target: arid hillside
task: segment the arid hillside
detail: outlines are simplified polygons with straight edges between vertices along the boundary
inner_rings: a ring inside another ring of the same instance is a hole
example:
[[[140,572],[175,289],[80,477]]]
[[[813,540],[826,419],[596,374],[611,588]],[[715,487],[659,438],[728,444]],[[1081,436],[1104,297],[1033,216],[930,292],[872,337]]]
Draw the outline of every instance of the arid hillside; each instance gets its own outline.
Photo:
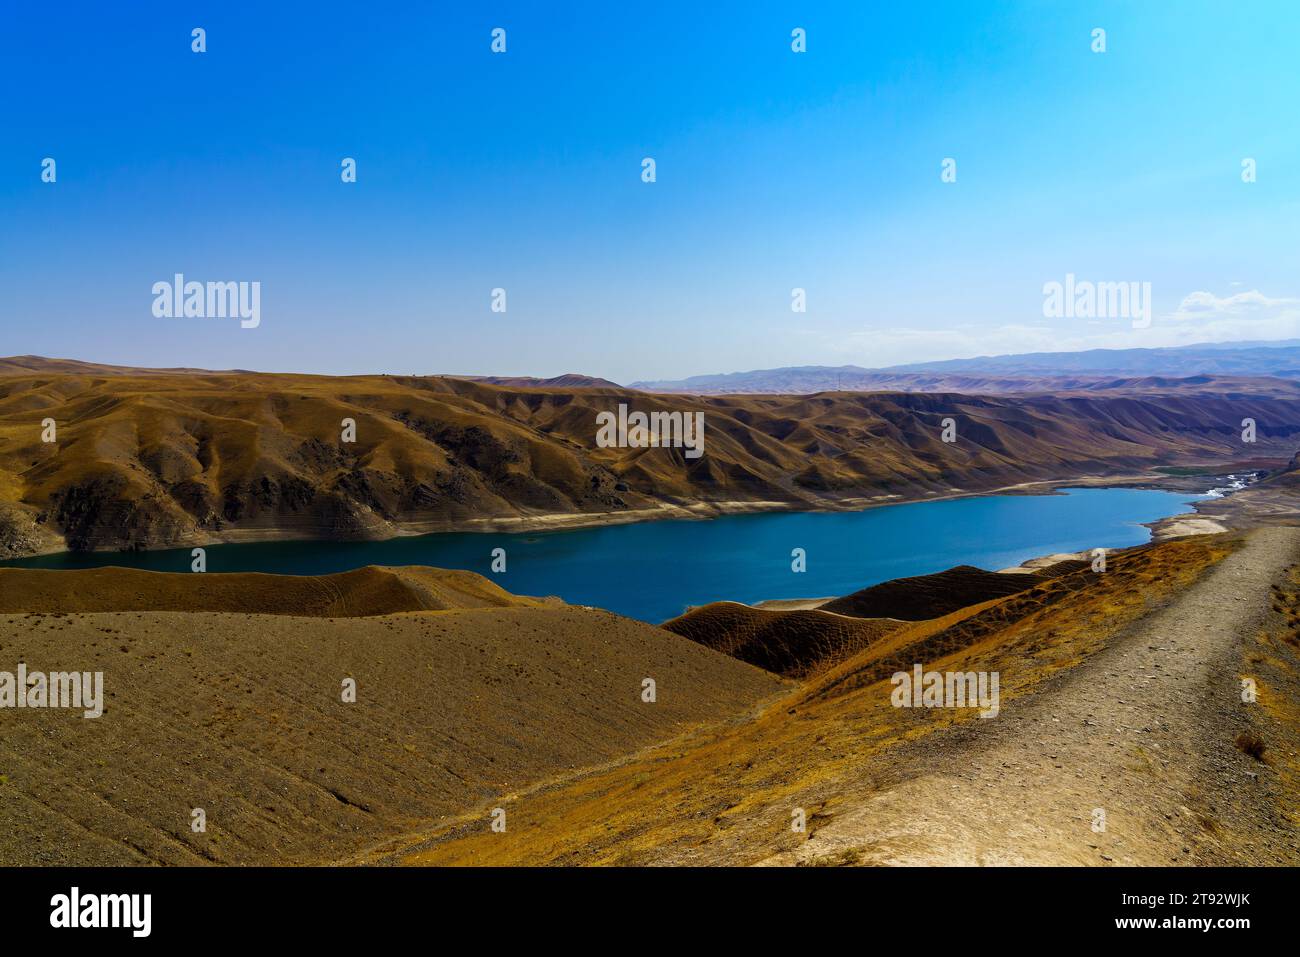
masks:
[[[815,609],[781,611],[756,608],[724,601],[701,606],[664,623],[661,627],[727,655],[787,677],[804,678],[847,658],[901,626],[902,622],[887,618],[854,618]]]
[[[358,617],[408,612],[500,607],[556,607],[558,600],[515,596],[473,572],[413,566],[391,568],[370,566],[341,573],[317,576],[292,576],[250,573],[171,574],[115,567],[78,570],[74,572],[0,567],[0,614],[51,612],[72,613],[140,611],[231,612],[309,617]]]
[[[820,607],[825,611],[862,618],[890,617],[907,621],[915,621],[939,617],[962,608],[1022,591],[1044,580],[1047,576],[1035,573],[1011,575],[988,571],[971,566],[959,566],[939,573],[898,579],[878,584],[831,601]]]
[[[694,640],[593,609],[512,597],[473,577],[427,569],[374,569],[317,579],[282,579],[268,592],[264,576],[155,574],[120,571],[6,573],[6,601],[17,613],[0,614],[0,667],[104,673],[103,716],[39,708],[0,711],[0,864],[301,863],[492,864],[1296,864],[1300,859],[1300,596],[1300,530],[1274,527],[1238,536],[1199,536],[1113,552],[1104,574],[1066,562],[1042,574],[1006,574],[1016,589],[919,621],[791,612],[727,619],[712,605],[693,618]],[[1000,675],[997,714],[985,721],[974,707],[896,708],[890,675],[915,667]],[[915,578],[875,593],[876,609],[903,611],[934,584]],[[734,659],[760,653],[799,684]],[[93,610],[100,607],[183,607],[188,600],[219,611]],[[444,610],[397,611],[433,592]],[[1098,807],[1109,816],[1104,833],[1089,827]],[[278,590],[286,605],[267,615],[266,599]],[[1243,702],[1243,677],[1258,690],[1258,702]],[[719,622],[741,641],[707,634]],[[355,702],[340,692],[355,680]]]
[[[364,538],[411,532],[698,516],[729,509],[852,507],[1069,478],[1139,472],[1161,463],[1225,465],[1248,456],[1290,459],[1300,441],[1300,397],[1187,386],[1142,392],[995,397],[934,393],[834,393],[797,397],[707,397],[654,395],[609,387],[522,388],[440,377],[346,377],[170,371],[76,372],[62,359],[47,371],[28,356],[0,375],[0,557],[69,549],[143,548],[277,537]],[[634,411],[703,414],[704,455],[689,459],[681,448],[598,448],[596,417],[624,404]],[[1242,419],[1257,421],[1257,443],[1242,443]],[[942,440],[946,420],[955,428],[955,442]]]
[[[700,606],[660,626],[723,653],[787,677],[806,679],[850,658],[911,622],[935,619],[972,606],[1022,592],[1048,580],[1086,568],[1087,562],[1069,561],[1056,563],[1040,572],[1005,574],[962,565],[942,572],[887,581],[838,598],[805,603],[816,607],[791,608],[753,607],[725,600]]]
[[[316,579],[229,575],[154,574],[109,570],[1,573],[0,672],[103,672],[103,714],[87,720],[79,710],[4,708],[0,717],[0,865],[278,864],[319,863],[360,853],[372,844],[478,807],[486,814],[513,792],[536,782],[626,756],[699,723],[735,719],[790,687],[779,678],[658,629],[598,610],[513,598],[475,575],[405,568],[396,586],[383,580],[399,573],[376,569]],[[447,611],[397,611],[422,601],[430,591]],[[207,611],[144,611],[188,602]],[[191,828],[196,807],[206,814],[206,831]],[[344,701],[344,679],[355,680],[355,701]],[[655,701],[643,700],[646,678],[656,681]]]
[[[1078,570],[1037,582],[1027,589],[894,629],[834,667],[813,674],[794,697],[779,700],[752,721],[692,731],[624,761],[530,789],[505,806],[516,830],[494,835],[477,813],[414,833],[361,859],[406,864],[771,864],[818,865],[891,864],[1295,864],[1300,861],[1300,713],[1293,704],[1300,689],[1297,591],[1300,531],[1262,528],[1244,538],[1196,537],[1114,553],[1106,573]],[[1000,675],[1000,706],[990,721],[972,707],[904,708],[893,706],[891,674],[922,667]],[[1246,704],[1241,695],[1243,675],[1257,682],[1259,702]],[[1093,827],[1099,807],[1107,817],[1104,831]]]

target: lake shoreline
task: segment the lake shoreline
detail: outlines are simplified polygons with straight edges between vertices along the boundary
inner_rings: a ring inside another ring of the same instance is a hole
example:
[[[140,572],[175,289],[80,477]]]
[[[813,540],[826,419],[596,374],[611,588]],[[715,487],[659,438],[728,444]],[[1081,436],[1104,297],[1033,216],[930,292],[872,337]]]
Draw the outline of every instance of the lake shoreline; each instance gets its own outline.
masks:
[[[1150,530],[1149,545],[1189,536],[1220,534],[1232,531],[1241,531],[1253,526],[1245,517],[1245,510],[1234,507],[1233,497],[1254,485],[1250,482],[1241,488],[1223,492],[1220,496],[1188,503],[1191,511],[1140,524]],[[1109,479],[1092,482],[1052,482],[1053,490],[1070,487],[1105,487],[1150,488],[1167,491],[1186,491],[1190,494],[1205,494],[1203,480],[1222,476],[1170,476],[1157,474],[1114,480]],[[771,611],[815,610],[842,595],[817,598],[764,599],[749,604],[755,609]],[[1057,562],[1085,558],[1087,552],[1075,553],[1053,553],[1032,557],[1016,566],[993,570],[1003,574],[1019,574],[1032,573]],[[1211,505],[1222,512],[1214,517],[1200,515],[1201,505]]]
[[[937,572],[962,564],[995,570],[1040,555],[1102,546],[1120,548],[1146,543],[1151,535],[1144,523],[1187,512],[1189,493],[1155,489],[1086,487],[1076,481],[1061,488],[1038,483],[1010,495],[949,496],[927,508],[913,501],[898,508],[736,514],[693,525],[678,521],[632,522],[617,529],[594,527],[557,534],[529,532],[404,536],[369,542],[271,541],[215,545],[207,549],[200,568],[189,548],[129,552],[70,552],[3,563],[6,567],[57,570],[113,566],[175,574],[195,571],[293,577],[329,575],[368,567],[457,569],[483,575],[517,596],[554,596],[571,605],[597,607],[654,624],[679,615],[685,608],[724,599],[748,603],[763,599],[843,595],[875,583]]]
[[[169,543],[137,549],[103,548],[72,550],[52,544],[5,558],[0,565],[35,558],[66,554],[140,553],[235,544],[310,542],[376,542],[438,534],[475,534],[548,532],[663,521],[706,521],[727,516],[751,514],[860,512],[895,505],[1008,495],[1056,495],[1064,488],[1137,488],[1200,494],[1209,476],[1178,476],[1149,472],[1106,476],[1089,475],[1020,483],[983,490],[957,490],[947,493],[912,496],[893,494],[825,499],[815,504],[805,502],[729,500],[701,502],[684,505],[665,503],[652,507],[610,512],[574,512],[491,517],[462,520],[430,520],[394,523],[385,522],[372,533],[343,537],[304,533],[304,529],[281,526],[246,528],[185,537]],[[1150,525],[1162,525],[1172,517]]]

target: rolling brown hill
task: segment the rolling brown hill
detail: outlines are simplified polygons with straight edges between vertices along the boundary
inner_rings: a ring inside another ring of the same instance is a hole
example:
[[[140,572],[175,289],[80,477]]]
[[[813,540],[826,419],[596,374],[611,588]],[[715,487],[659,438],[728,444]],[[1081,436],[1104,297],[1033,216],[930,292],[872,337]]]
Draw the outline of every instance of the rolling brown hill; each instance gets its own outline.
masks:
[[[988,571],[972,566],[958,566],[942,572],[893,580],[868,587],[820,606],[820,610],[860,618],[890,618],[908,621],[915,621],[939,617],[959,609],[1026,590],[1050,576],[1039,573],[1008,574]],[[1081,563],[1061,563],[1077,568]]]
[[[518,388],[445,377],[336,377],[248,373],[66,373],[61,367],[0,374],[0,556],[53,550],[156,547],[277,537],[364,538],[405,532],[528,527],[661,517],[705,516],[729,509],[854,507],[1079,477],[1129,474],[1168,464],[1214,465],[1241,459],[1240,422],[1247,416],[1259,422],[1259,440],[1250,453],[1290,459],[1300,441],[1300,398],[1179,389],[1165,393],[1001,397],[913,393],[837,393],[798,397],[709,397],[653,395],[616,388]],[[597,448],[596,416],[624,404],[635,411],[704,414],[705,455],[688,459],[679,448]],[[340,441],[345,418],[356,422],[356,442]],[[953,419],[958,441],[942,442],[943,421]],[[57,424],[57,442],[41,441],[46,419]]]
[[[515,596],[473,572],[414,566],[395,568],[369,566],[355,570],[322,576],[292,576],[252,573],[173,574],[114,567],[80,570],[72,574],[59,570],[0,568],[0,614],[61,612],[70,613],[137,611],[233,612],[310,617],[357,617],[405,612],[497,607],[548,607],[558,602]]]
[[[696,608],[665,623],[661,627],[717,651],[775,673],[792,678],[805,678],[849,657],[902,625],[899,621],[883,618],[872,619],[852,618],[818,609],[786,611],[759,609],[732,602],[717,602]]]
[[[960,599],[940,600],[933,615],[915,619],[803,686],[803,700],[820,700],[844,695],[882,680],[916,662],[935,662],[956,654],[965,656],[995,636],[1000,641],[1012,641],[1029,657],[1054,644],[1062,634],[1074,634],[1091,624],[1114,629],[1126,613],[1140,610],[1146,599],[1135,604],[1117,599],[1116,587],[1147,588],[1159,584],[1168,589],[1169,564],[1181,558],[1198,568],[1217,560],[1235,546],[1230,542],[1201,538],[1118,550],[1109,555],[1106,573],[1094,573],[1087,562],[1061,562],[1048,574],[988,574],[1009,580],[1006,591],[959,605]],[[914,605],[929,589],[916,587],[916,580],[905,579],[897,594],[905,607]],[[890,592],[883,583],[878,598],[862,606],[886,602]],[[979,596],[981,582],[974,578],[968,596]],[[1072,620],[1061,615],[1061,608],[1071,608],[1079,617]]]
[[[700,724],[732,720],[790,688],[781,679],[654,627],[596,610],[528,600],[501,602],[500,589],[475,576],[414,569],[404,587],[430,586],[464,607],[345,618],[328,616],[388,609],[396,593],[376,594],[381,569],[319,579],[279,578],[268,591],[266,576],[151,574],[109,569],[50,572],[60,582],[43,585],[39,573],[6,574],[5,585],[38,583],[43,593],[17,600],[3,587],[6,605],[42,604],[47,613],[0,614],[0,671],[102,671],[105,705],[98,719],[67,709],[3,709],[0,721],[0,865],[280,864],[320,863],[355,855],[417,827],[466,812],[483,815],[533,783],[620,758]],[[172,607],[188,597],[203,607],[230,605],[242,611],[83,611],[87,606]],[[267,598],[282,594],[296,614],[267,614]],[[643,701],[643,680],[657,681],[657,700]],[[195,807],[206,812],[206,831],[190,828]],[[343,701],[343,680],[356,681],[356,701]],[[419,590],[399,595],[395,605],[419,604]]]
[[[82,594],[131,594],[137,587],[199,599],[198,578],[258,609],[259,582],[240,590],[237,576],[151,575],[104,589],[96,578],[122,569],[54,573],[69,583],[41,596],[51,614],[0,614],[0,659],[36,670],[102,669],[108,702],[102,718],[42,709],[0,712],[0,864],[301,863],[497,864],[872,864],[876,863],[1293,864],[1299,859],[1300,729],[1300,537],[1291,529],[1263,529],[1245,536],[1197,536],[1113,552],[1105,574],[1069,568],[1018,591],[923,621],[900,623],[843,660],[806,677],[800,688],[671,633],[599,611],[545,602],[341,618],[218,612],[65,612]],[[969,708],[894,708],[888,676],[914,664],[1001,674],[999,720],[983,721]],[[309,612],[333,609],[287,578],[281,591]],[[1240,706],[1238,678],[1258,678],[1260,704]],[[327,576],[368,596],[378,568],[365,577]],[[1099,836],[1087,824],[1100,804],[1115,826]],[[1234,744],[1245,735],[1265,743],[1262,759]],[[341,678],[357,680],[357,702],[340,701]],[[644,676],[657,679],[658,701],[640,700]],[[194,807],[208,815],[205,833],[189,828]],[[415,580],[444,582],[437,570],[411,569]],[[470,601],[494,589],[457,582]],[[494,807],[506,813],[506,832],[489,827]],[[806,832],[790,828],[792,810],[806,813]]]
[[[768,609],[723,600],[700,606],[662,624],[664,628],[727,655],[790,678],[806,679],[854,656],[911,622],[942,618],[956,611],[1026,591],[1052,579],[1088,567],[1087,561],[1062,561],[1042,571],[1011,574],[987,571],[971,566],[958,566],[942,572],[887,581],[823,603],[812,609]]]
[[[730,656],[787,677],[806,679],[858,654],[910,622],[938,619],[957,611],[1024,592],[1050,580],[1089,568],[1087,561],[1059,561],[1037,572],[995,573],[972,566],[958,566],[942,572],[887,581],[804,609],[757,608],[725,600],[704,605],[666,622],[661,627]]]

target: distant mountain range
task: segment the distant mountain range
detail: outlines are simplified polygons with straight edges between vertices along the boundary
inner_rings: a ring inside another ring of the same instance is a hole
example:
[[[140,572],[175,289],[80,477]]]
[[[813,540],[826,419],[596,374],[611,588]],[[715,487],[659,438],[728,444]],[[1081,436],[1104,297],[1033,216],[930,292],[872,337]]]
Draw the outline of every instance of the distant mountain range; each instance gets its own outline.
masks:
[[[382,376],[401,381],[417,378],[453,379],[516,389],[575,390],[634,390],[643,392],[706,395],[809,395],[822,392],[940,392],[987,395],[1033,392],[1115,392],[1142,393],[1180,391],[1294,395],[1300,387],[1300,339],[1265,342],[1214,343],[1179,347],[999,355],[871,368],[856,366],[801,366],[693,376],[685,379],[638,381],[624,387],[608,379],[572,372],[552,377],[481,375]],[[27,355],[0,359],[0,375],[49,374],[102,376],[215,375],[254,374],[244,370],[209,370],[190,368],[151,369]]]
[[[68,375],[119,376],[144,374],[155,375],[190,375],[211,373],[217,370],[184,367],[164,368],[113,365],[72,359],[53,358],[31,355],[0,357],[0,375]],[[248,370],[221,370],[222,374],[244,372]]]
[[[828,391],[945,391],[986,394],[1032,391],[1092,391],[1120,386],[1136,387],[1134,380],[1216,376],[1300,380],[1300,339],[1271,342],[1202,344],[1184,347],[1087,351],[994,356],[909,364],[873,369],[856,366],[802,366],[690,377],[682,380],[636,381],[629,388],[652,392],[706,394],[809,394]],[[1165,380],[1153,382],[1163,388],[1171,384]]]
[[[519,388],[547,388],[552,389],[575,388],[622,388],[619,384],[603,378],[588,376],[577,373],[568,373],[548,378],[523,376],[450,376],[468,381]]]

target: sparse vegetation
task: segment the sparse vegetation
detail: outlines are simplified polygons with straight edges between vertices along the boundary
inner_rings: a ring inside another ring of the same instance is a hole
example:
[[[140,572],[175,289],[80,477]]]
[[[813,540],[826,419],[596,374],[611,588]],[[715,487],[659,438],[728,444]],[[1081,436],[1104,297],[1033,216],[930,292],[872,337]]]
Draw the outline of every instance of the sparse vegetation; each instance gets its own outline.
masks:
[[[1264,761],[1265,743],[1259,735],[1251,731],[1242,731],[1235,739],[1235,746],[1244,753],[1259,761]]]
[[[862,859],[862,852],[856,848],[850,848],[835,853],[814,858],[809,861],[801,861],[798,866],[833,867],[858,866]]]

